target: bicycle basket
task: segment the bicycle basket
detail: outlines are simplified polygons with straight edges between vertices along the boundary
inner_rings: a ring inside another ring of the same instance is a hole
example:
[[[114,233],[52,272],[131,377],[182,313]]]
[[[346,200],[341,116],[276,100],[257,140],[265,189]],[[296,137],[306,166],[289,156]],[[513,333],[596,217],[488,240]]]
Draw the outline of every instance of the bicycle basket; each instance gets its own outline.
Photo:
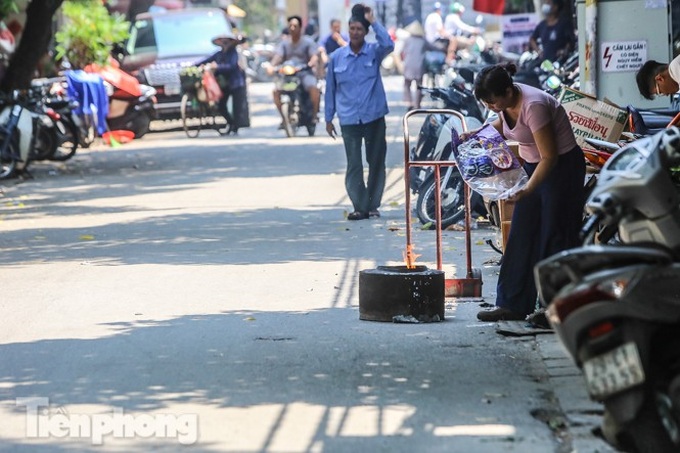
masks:
[[[196,93],[202,85],[202,81],[201,74],[191,73],[193,74],[180,74],[180,81],[181,89],[183,93]]]

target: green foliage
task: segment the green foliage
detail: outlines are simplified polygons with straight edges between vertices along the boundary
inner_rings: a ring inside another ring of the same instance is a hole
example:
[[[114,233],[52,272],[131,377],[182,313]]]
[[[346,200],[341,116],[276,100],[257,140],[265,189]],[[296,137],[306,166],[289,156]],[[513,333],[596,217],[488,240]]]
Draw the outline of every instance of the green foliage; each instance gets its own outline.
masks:
[[[0,18],[4,18],[11,13],[17,13],[19,12],[16,0],[0,0]]]
[[[276,11],[275,0],[235,0],[233,3],[247,12],[247,16],[243,20],[243,30],[247,36],[251,37],[258,36],[262,36],[265,29],[273,30],[277,30],[276,15],[271,12]]]
[[[114,44],[124,41],[128,37],[129,24],[121,15],[110,15],[104,6],[100,2],[68,1],[62,5],[65,23],[55,35],[56,41],[57,59],[66,58],[74,69],[81,68],[91,63],[106,65]]]

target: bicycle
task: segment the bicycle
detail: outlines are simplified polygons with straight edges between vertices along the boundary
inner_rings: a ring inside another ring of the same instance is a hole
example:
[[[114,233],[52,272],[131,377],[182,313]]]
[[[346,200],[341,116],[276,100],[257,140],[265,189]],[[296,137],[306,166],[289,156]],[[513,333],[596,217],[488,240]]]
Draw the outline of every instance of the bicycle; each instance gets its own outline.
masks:
[[[204,71],[208,71],[197,67],[187,67],[180,74],[180,78],[182,93],[181,105],[180,105],[182,124],[187,137],[192,138],[197,138],[202,128],[211,128],[219,132],[220,123],[219,125],[216,119],[222,117],[218,110],[216,100],[211,100],[209,94],[204,85]]]

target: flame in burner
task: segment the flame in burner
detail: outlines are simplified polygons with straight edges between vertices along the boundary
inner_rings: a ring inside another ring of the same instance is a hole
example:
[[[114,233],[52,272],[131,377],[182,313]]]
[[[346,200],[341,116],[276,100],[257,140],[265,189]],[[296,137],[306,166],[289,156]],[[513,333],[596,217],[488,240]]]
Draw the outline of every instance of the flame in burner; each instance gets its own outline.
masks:
[[[416,268],[415,260],[422,255],[414,253],[413,249],[413,245],[408,244],[410,245],[407,245],[406,249],[403,253],[404,261],[406,265],[407,269],[412,269]]]

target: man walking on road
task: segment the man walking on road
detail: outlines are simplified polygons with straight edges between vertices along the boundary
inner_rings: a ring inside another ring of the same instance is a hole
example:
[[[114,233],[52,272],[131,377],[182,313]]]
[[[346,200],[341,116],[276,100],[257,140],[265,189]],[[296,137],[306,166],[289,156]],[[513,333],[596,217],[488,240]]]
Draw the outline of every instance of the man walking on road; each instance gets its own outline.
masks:
[[[330,56],[326,78],[325,111],[326,131],[332,138],[336,138],[336,130],[332,122],[333,118],[337,112],[340,125],[347,158],[347,168],[345,178],[346,190],[355,210],[347,216],[347,220],[360,220],[379,216],[379,209],[385,184],[386,129],[385,118],[389,110],[380,72],[381,63],[384,57],[393,51],[394,45],[389,35],[383,26],[376,21],[372,9],[358,3],[352,9],[352,15],[349,21],[349,45],[338,49]],[[369,170],[367,183],[364,183],[362,152],[362,141],[365,142],[366,158]],[[365,39],[369,26],[373,26],[377,42],[368,44]]]

